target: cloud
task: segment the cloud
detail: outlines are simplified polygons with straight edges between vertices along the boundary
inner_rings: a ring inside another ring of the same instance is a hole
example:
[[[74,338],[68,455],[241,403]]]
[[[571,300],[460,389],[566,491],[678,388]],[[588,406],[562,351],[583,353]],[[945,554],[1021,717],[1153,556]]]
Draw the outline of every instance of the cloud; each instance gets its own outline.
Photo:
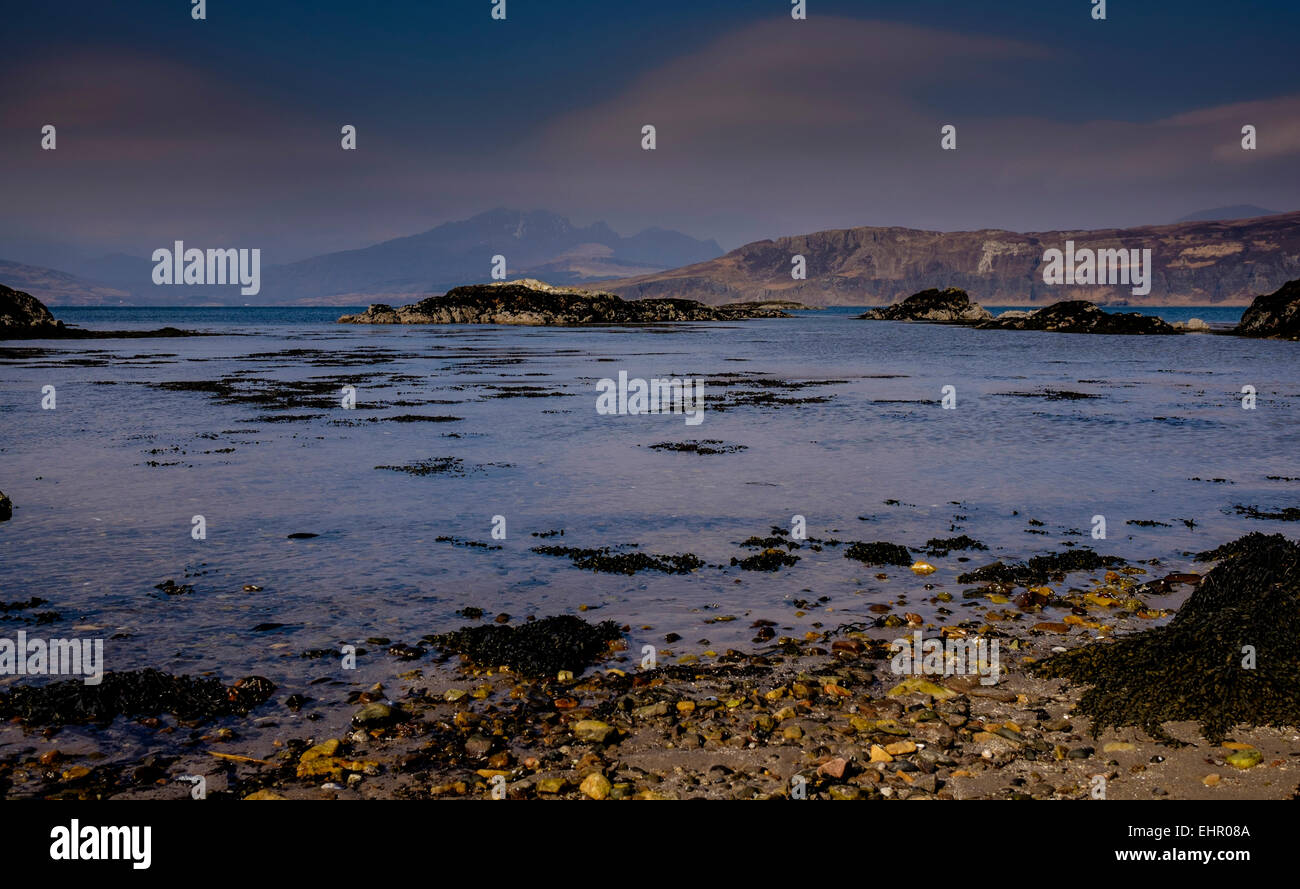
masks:
[[[500,205],[549,208],[586,222],[602,219],[626,234],[655,224],[735,246],[750,240],[855,225],[900,225],[921,228],[1084,228],[1166,221],[1205,207],[1251,202],[1284,210],[1300,207],[1300,96],[1281,96],[1140,120],[1140,92],[1118,97],[1115,119],[1075,119],[1070,110],[1075,90],[1087,90],[1089,61],[1042,44],[893,23],[817,16],[803,23],[774,18],[726,32],[695,52],[671,54],[601,102],[575,93],[569,111],[534,127],[516,126],[499,108],[499,83],[484,84],[482,121],[444,120],[417,102],[398,119],[357,107],[330,112],[329,96],[284,105],[295,86],[263,91],[242,86],[229,72],[172,57],[73,47],[15,68],[0,102],[0,178],[7,200],[0,240],[28,235],[136,252],[173,240],[262,248],[268,264],[400,236]],[[39,127],[48,122],[59,126],[58,152],[38,151]],[[337,142],[343,122],[359,126],[359,151],[343,152]],[[1240,129],[1247,122],[1259,127],[1259,150],[1240,150]],[[957,126],[958,151],[940,151],[940,126]],[[657,127],[658,150],[641,151],[641,127]],[[457,136],[477,126],[472,141]]]

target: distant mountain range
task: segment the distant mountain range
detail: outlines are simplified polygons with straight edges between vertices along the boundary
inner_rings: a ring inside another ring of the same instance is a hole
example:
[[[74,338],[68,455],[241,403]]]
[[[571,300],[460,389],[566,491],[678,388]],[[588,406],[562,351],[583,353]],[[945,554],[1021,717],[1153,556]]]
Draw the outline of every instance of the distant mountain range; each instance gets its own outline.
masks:
[[[47,305],[117,305],[131,301],[131,294],[124,290],[115,288],[68,273],[47,268],[0,260],[0,283],[35,296]]]
[[[677,297],[717,304],[741,301],[783,299],[814,305],[887,305],[929,288],[959,287],[983,305],[1041,305],[1067,299],[1085,299],[1105,305],[1242,305],[1300,276],[1300,212],[1244,220],[1191,222],[1123,229],[1021,233],[993,229],[971,232],[938,232],[899,228],[861,227],[755,242],[708,261],[673,270],[595,284],[626,298]],[[1046,249],[1064,249],[1069,240],[1079,249],[1152,249],[1151,292],[1136,297],[1129,286],[1073,286],[1044,284],[1042,269]],[[792,280],[792,257],[802,254],[808,267],[806,280]]]
[[[361,305],[378,302],[402,304],[455,287],[489,280],[492,256],[504,255],[509,279],[535,277],[556,285],[579,285],[608,290],[628,298],[670,297],[694,299],[711,304],[778,299],[817,305],[884,305],[929,288],[960,287],[984,305],[1038,305],[1074,297],[1105,304],[1156,305],[1244,304],[1300,276],[1300,212],[1271,214],[1251,204],[1198,212],[1175,224],[1118,229],[1021,233],[992,229],[970,232],[939,232],[891,227],[860,227],[754,242],[725,254],[717,243],[654,227],[625,238],[601,222],[580,228],[552,212],[497,209],[415,235],[281,265],[263,265],[261,293],[242,297],[236,287],[154,286],[150,259],[117,254],[80,264],[66,272],[0,260],[0,283],[34,294],[49,305]],[[1043,283],[1041,269],[1045,249],[1062,248],[1068,239],[1081,248],[1151,248],[1154,267],[1150,294],[1138,297],[1126,286],[1070,287]],[[797,254],[806,257],[807,279],[791,279],[791,258]],[[232,244],[189,244],[204,247],[247,246]]]
[[[461,285],[488,281],[494,255],[505,256],[508,278],[536,277],[558,285],[648,273],[695,263],[723,254],[715,240],[701,241],[676,231],[652,228],[623,238],[602,222],[579,228],[564,217],[544,211],[528,212],[501,208],[413,235],[354,250],[331,253],[284,265],[262,265],[260,293],[253,297],[240,296],[237,287],[157,286],[152,283],[153,261],[120,253],[79,264],[72,274],[13,263],[0,264],[0,283],[29,292],[51,305],[133,304],[144,305],[295,305],[354,305],[380,301],[411,301],[408,297],[442,292]],[[219,248],[251,245],[189,243],[186,247]]]
[[[1243,205],[1235,205],[1200,211],[1182,217],[1175,222],[1218,221],[1256,218],[1265,216],[1282,215],[1279,211],[1266,209],[1255,205],[1247,204]]]

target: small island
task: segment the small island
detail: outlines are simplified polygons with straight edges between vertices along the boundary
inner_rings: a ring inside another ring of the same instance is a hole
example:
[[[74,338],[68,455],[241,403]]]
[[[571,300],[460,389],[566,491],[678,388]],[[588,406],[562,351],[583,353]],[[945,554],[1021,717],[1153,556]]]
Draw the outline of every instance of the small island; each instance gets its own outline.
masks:
[[[445,293],[394,309],[386,304],[372,304],[364,313],[342,316],[337,323],[376,324],[487,324],[537,326],[613,325],[705,321],[732,321],[756,318],[789,318],[786,309],[807,308],[795,302],[759,302],[712,306],[693,300],[661,298],[657,299],[627,300],[611,293],[553,286],[536,279],[460,286]]]

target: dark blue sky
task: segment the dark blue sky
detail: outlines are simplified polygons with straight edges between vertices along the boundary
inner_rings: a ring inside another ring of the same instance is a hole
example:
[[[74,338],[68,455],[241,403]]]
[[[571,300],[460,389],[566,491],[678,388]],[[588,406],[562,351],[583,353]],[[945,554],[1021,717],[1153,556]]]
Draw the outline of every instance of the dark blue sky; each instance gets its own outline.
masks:
[[[1107,0],[1107,22],[1090,20],[1091,0],[874,0],[808,0],[809,22],[791,22],[789,0],[619,0],[508,0],[508,21],[492,21],[490,0],[440,0],[411,3],[209,1],[207,21],[192,21],[188,0],[72,2],[16,5],[6,13],[6,66],[0,80],[0,181],[7,199],[0,229],[0,258],[38,262],[66,253],[141,252],[170,233],[264,246],[276,261],[374,242],[501,205],[552,209],[583,223],[603,218],[625,233],[653,224],[719,240],[728,249],[755,238],[856,224],[951,228],[1060,228],[1163,222],[1208,206],[1251,202],[1286,211],[1297,207],[1300,4],[1278,0]],[[1246,163],[1230,152],[1238,120],[1261,125],[1261,151]],[[660,126],[660,149],[651,157],[636,147],[639,121]],[[959,152],[938,155],[938,126],[951,122],[959,126]],[[360,150],[349,157],[336,144],[341,123],[358,125]],[[57,153],[36,150],[43,123],[60,126]]]

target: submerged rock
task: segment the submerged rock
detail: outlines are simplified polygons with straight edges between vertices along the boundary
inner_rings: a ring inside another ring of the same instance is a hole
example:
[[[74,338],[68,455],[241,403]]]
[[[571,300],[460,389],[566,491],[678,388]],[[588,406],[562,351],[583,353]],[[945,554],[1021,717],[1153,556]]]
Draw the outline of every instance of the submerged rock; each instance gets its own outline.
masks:
[[[1244,313],[1234,333],[1243,336],[1300,340],[1300,278],[1286,283],[1274,293],[1257,296]]]
[[[1157,738],[1168,739],[1161,726],[1167,722],[1196,721],[1210,740],[1218,742],[1236,725],[1300,726],[1300,653],[1294,643],[1300,635],[1300,547],[1280,535],[1252,534],[1218,549],[1227,558],[1207,574],[1171,622],[1108,644],[1091,645],[1048,658],[1035,668],[1037,675],[1064,678],[1090,687],[1081,697],[1077,709],[1091,717],[1094,735],[1111,726],[1140,726]]]
[[[362,314],[341,316],[338,323],[395,324],[494,324],[535,326],[601,324],[634,324],[666,322],[735,320],[758,317],[789,317],[783,310],[767,303],[748,303],[715,307],[691,300],[675,299],[626,300],[611,293],[553,286],[533,278],[513,281],[463,286],[397,309],[385,304],[373,304]]]
[[[492,624],[465,627],[453,632],[433,637],[433,644],[443,650],[464,655],[481,668],[505,666],[527,677],[554,677],[564,670],[577,674],[608,652],[610,643],[621,638],[621,630],[614,621],[606,621],[594,625],[576,616],[560,615],[529,622],[517,627]]]
[[[263,677],[245,677],[228,688],[219,679],[176,676],[154,669],[148,668],[134,671],[105,673],[99,685],[89,685],[79,678],[38,685],[17,686],[0,696],[0,717],[20,719],[23,723],[47,725],[82,724],[108,724],[117,716],[138,717],[169,713],[184,721],[204,721],[234,714],[243,715],[266,701],[275,690],[275,685]]]
[[[871,310],[857,318],[862,320],[921,321],[941,323],[967,323],[972,324],[992,319],[992,315],[977,303],[971,301],[967,292],[958,288],[948,288],[942,291],[932,288],[915,294],[897,304]]]
[[[1070,300],[1056,303],[1023,315],[1014,316],[1009,312],[977,325],[980,329],[1033,330],[1059,332],[1122,335],[1160,335],[1181,333],[1174,326],[1157,317],[1134,313],[1110,313],[1085,300]]]

